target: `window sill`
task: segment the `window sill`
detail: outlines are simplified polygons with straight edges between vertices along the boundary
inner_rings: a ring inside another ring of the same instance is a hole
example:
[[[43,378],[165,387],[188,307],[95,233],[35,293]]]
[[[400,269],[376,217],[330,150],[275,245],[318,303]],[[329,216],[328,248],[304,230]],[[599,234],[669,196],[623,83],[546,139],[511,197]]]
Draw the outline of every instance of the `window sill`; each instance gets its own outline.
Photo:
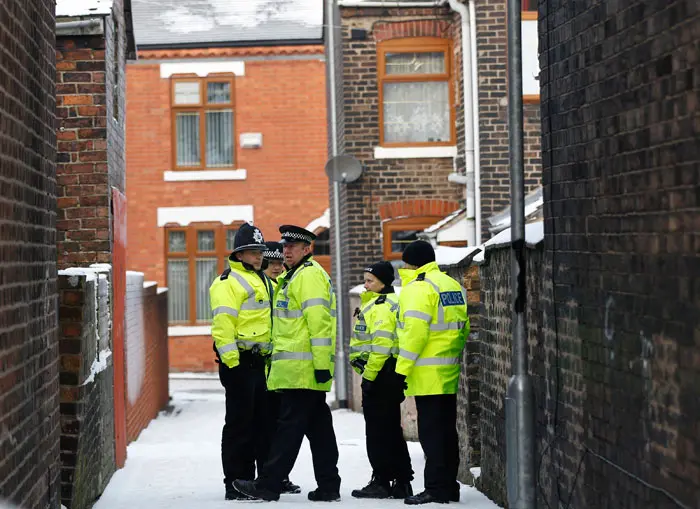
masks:
[[[198,170],[186,171],[182,170],[174,171],[164,171],[164,181],[169,182],[196,181],[221,181],[246,180],[247,176],[247,169],[237,169],[235,170]]]
[[[211,336],[211,326],[208,325],[204,326],[168,326],[168,336],[171,337],[196,336]]]
[[[438,146],[434,147],[374,147],[374,159],[403,159],[434,158],[455,158],[457,155],[457,146]]]

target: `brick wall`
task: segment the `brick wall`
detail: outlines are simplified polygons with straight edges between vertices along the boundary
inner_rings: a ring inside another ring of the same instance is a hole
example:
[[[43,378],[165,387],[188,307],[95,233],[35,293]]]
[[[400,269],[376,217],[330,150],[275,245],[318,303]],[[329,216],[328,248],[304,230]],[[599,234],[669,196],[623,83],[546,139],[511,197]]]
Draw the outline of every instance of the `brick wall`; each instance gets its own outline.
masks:
[[[122,1],[113,4],[113,15],[106,17],[104,35],[76,36],[61,35],[56,38],[57,79],[57,115],[59,119],[57,167],[58,185],[58,267],[87,266],[93,263],[111,263],[112,246],[110,200],[112,186],[124,192],[125,186],[124,125],[125,67],[125,30]]]
[[[0,203],[0,239],[0,391],[0,497],[29,509],[59,508],[59,425],[58,378],[56,250],[55,107],[54,10],[52,4],[36,0],[5,0],[0,7],[0,81],[3,99],[0,103],[0,185],[2,192]]]
[[[72,509],[89,509],[103,491],[116,469],[113,378],[113,363],[111,345],[111,319],[110,286],[106,274],[96,274],[93,270],[59,274],[60,302],[60,325],[59,348],[60,354],[61,468],[61,503]]]
[[[143,273],[129,272],[127,276],[126,325],[126,342],[127,418],[127,442],[135,441],[140,433],[169,402],[168,379],[167,296],[167,291],[159,291],[157,285],[149,283],[145,286]]]
[[[412,205],[419,199],[433,203],[448,202],[449,206],[440,208],[436,215],[452,212],[458,207],[464,193],[464,187],[447,182],[447,177],[453,170],[453,159],[374,159],[374,148],[379,145],[379,113],[377,71],[377,40],[411,36],[429,36],[450,38],[452,15],[448,9],[349,9],[342,9],[343,50],[344,140],[346,152],[360,160],[364,168],[363,176],[358,181],[342,185],[344,192],[343,212],[347,222],[347,235],[344,239],[345,250],[342,254],[349,262],[349,286],[361,283],[362,269],[370,263],[383,258],[381,207],[394,204],[407,215],[422,215],[426,209]],[[366,40],[351,40],[352,29],[367,30]]]
[[[297,51],[273,47],[269,48],[223,48],[219,50],[197,50],[147,51],[139,53],[140,62],[129,64],[127,72],[127,114],[130,119],[127,128],[129,194],[128,225],[129,232],[128,267],[145,273],[146,277],[165,287],[164,230],[157,226],[157,207],[178,207],[253,204],[255,223],[271,241],[279,237],[278,226],[290,222],[304,226],[328,209],[327,182],[323,169],[326,159],[325,65],[321,47],[302,47]],[[160,78],[160,61],[193,57],[244,60],[246,73],[235,81],[235,123],[236,167],[248,170],[244,181],[210,181],[164,182],[164,172],[173,170],[170,80]],[[260,149],[240,149],[237,135],[245,132],[261,132],[264,146]]]
[[[507,35],[506,12],[507,0],[484,0],[476,4],[478,63],[479,100],[479,132],[481,176],[481,201],[483,222],[482,233],[484,240],[490,237],[485,219],[510,205],[507,100]],[[524,135],[526,172],[525,179],[526,193],[541,185],[540,130],[540,104],[524,104],[524,113],[525,137]]]
[[[553,464],[542,473],[552,481],[545,493],[551,504],[572,491],[572,508],[611,505],[622,509],[644,507],[669,508],[678,506],[661,489],[687,506],[696,508],[700,497],[700,404],[700,341],[699,232],[700,194],[698,139],[700,132],[700,49],[698,45],[699,5],[695,0],[594,2],[585,10],[575,9],[571,2],[550,0],[540,3],[540,37],[542,76],[546,254],[552,267],[553,307],[562,320],[554,330],[563,359],[556,371],[561,378],[560,393],[559,422],[551,421],[552,435],[565,434],[553,446]],[[580,409],[580,429],[568,429],[569,406]]]

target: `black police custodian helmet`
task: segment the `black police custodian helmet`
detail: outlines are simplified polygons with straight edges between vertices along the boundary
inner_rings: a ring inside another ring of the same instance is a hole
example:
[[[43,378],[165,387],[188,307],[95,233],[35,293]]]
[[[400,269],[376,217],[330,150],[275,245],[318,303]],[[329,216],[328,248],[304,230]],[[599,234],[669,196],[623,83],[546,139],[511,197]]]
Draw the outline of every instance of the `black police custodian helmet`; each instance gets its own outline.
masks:
[[[267,248],[261,231],[256,227],[247,223],[245,223],[240,227],[235,236],[233,253],[234,253],[246,250],[254,250],[265,251]]]
[[[271,261],[284,261],[283,250],[283,245],[279,242],[269,241],[265,243],[266,249],[263,253],[263,259]]]
[[[302,242],[310,244],[317,238],[315,234],[303,228],[292,225],[284,225],[279,228],[281,236],[281,244],[290,243]]]

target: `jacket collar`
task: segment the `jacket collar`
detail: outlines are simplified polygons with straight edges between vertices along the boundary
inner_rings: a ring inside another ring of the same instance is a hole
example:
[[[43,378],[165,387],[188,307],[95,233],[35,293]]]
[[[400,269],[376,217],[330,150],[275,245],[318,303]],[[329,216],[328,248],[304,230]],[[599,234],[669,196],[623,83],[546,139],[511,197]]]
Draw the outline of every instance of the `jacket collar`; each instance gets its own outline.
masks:
[[[249,264],[240,261],[229,257],[229,265],[232,270],[236,270],[242,272],[251,272],[256,273],[259,272],[255,270],[254,267]]]
[[[313,257],[311,252],[310,254],[301,259],[299,263],[295,266],[290,269],[285,273],[283,274],[284,278],[284,279],[289,280],[298,269],[302,266],[308,261],[313,261]]]
[[[402,282],[402,286],[404,287],[411,282],[417,278],[419,274],[432,272],[440,270],[437,262],[431,262],[419,268],[414,270],[410,269],[399,269],[399,274]]]

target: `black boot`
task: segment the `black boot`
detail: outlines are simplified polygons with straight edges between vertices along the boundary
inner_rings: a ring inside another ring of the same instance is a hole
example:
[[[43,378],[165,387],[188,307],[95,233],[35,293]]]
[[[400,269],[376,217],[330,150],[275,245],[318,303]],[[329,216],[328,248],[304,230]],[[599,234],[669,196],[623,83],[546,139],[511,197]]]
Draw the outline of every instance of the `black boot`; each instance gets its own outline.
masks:
[[[390,491],[390,498],[395,499],[404,499],[413,496],[413,492],[412,487],[410,482],[404,482],[396,480],[392,483]]]
[[[290,494],[297,494],[301,492],[301,487],[293,483],[287,478],[282,483],[282,489],[281,493]]]
[[[245,495],[237,490],[231,485],[227,485],[225,491],[225,500],[250,500],[250,498]]]
[[[451,502],[459,502],[460,500],[460,488],[458,487],[451,492],[450,499]]]
[[[431,494],[427,491],[424,491],[416,495],[408,497],[403,502],[408,505],[419,505],[431,503],[438,503],[445,504],[449,503],[449,498],[438,497]]]
[[[358,498],[385,499],[390,497],[390,484],[381,480],[377,477],[373,476],[369,483],[364,487],[362,489],[354,490],[350,493],[353,497]]]
[[[235,480],[233,484],[235,489],[245,495],[250,499],[256,500],[273,501],[278,501],[280,497],[280,494],[264,488],[258,485],[257,481],[241,480]]]
[[[319,488],[308,493],[308,500],[313,501],[329,502],[340,501],[340,496],[339,492],[334,492],[324,491]]]

